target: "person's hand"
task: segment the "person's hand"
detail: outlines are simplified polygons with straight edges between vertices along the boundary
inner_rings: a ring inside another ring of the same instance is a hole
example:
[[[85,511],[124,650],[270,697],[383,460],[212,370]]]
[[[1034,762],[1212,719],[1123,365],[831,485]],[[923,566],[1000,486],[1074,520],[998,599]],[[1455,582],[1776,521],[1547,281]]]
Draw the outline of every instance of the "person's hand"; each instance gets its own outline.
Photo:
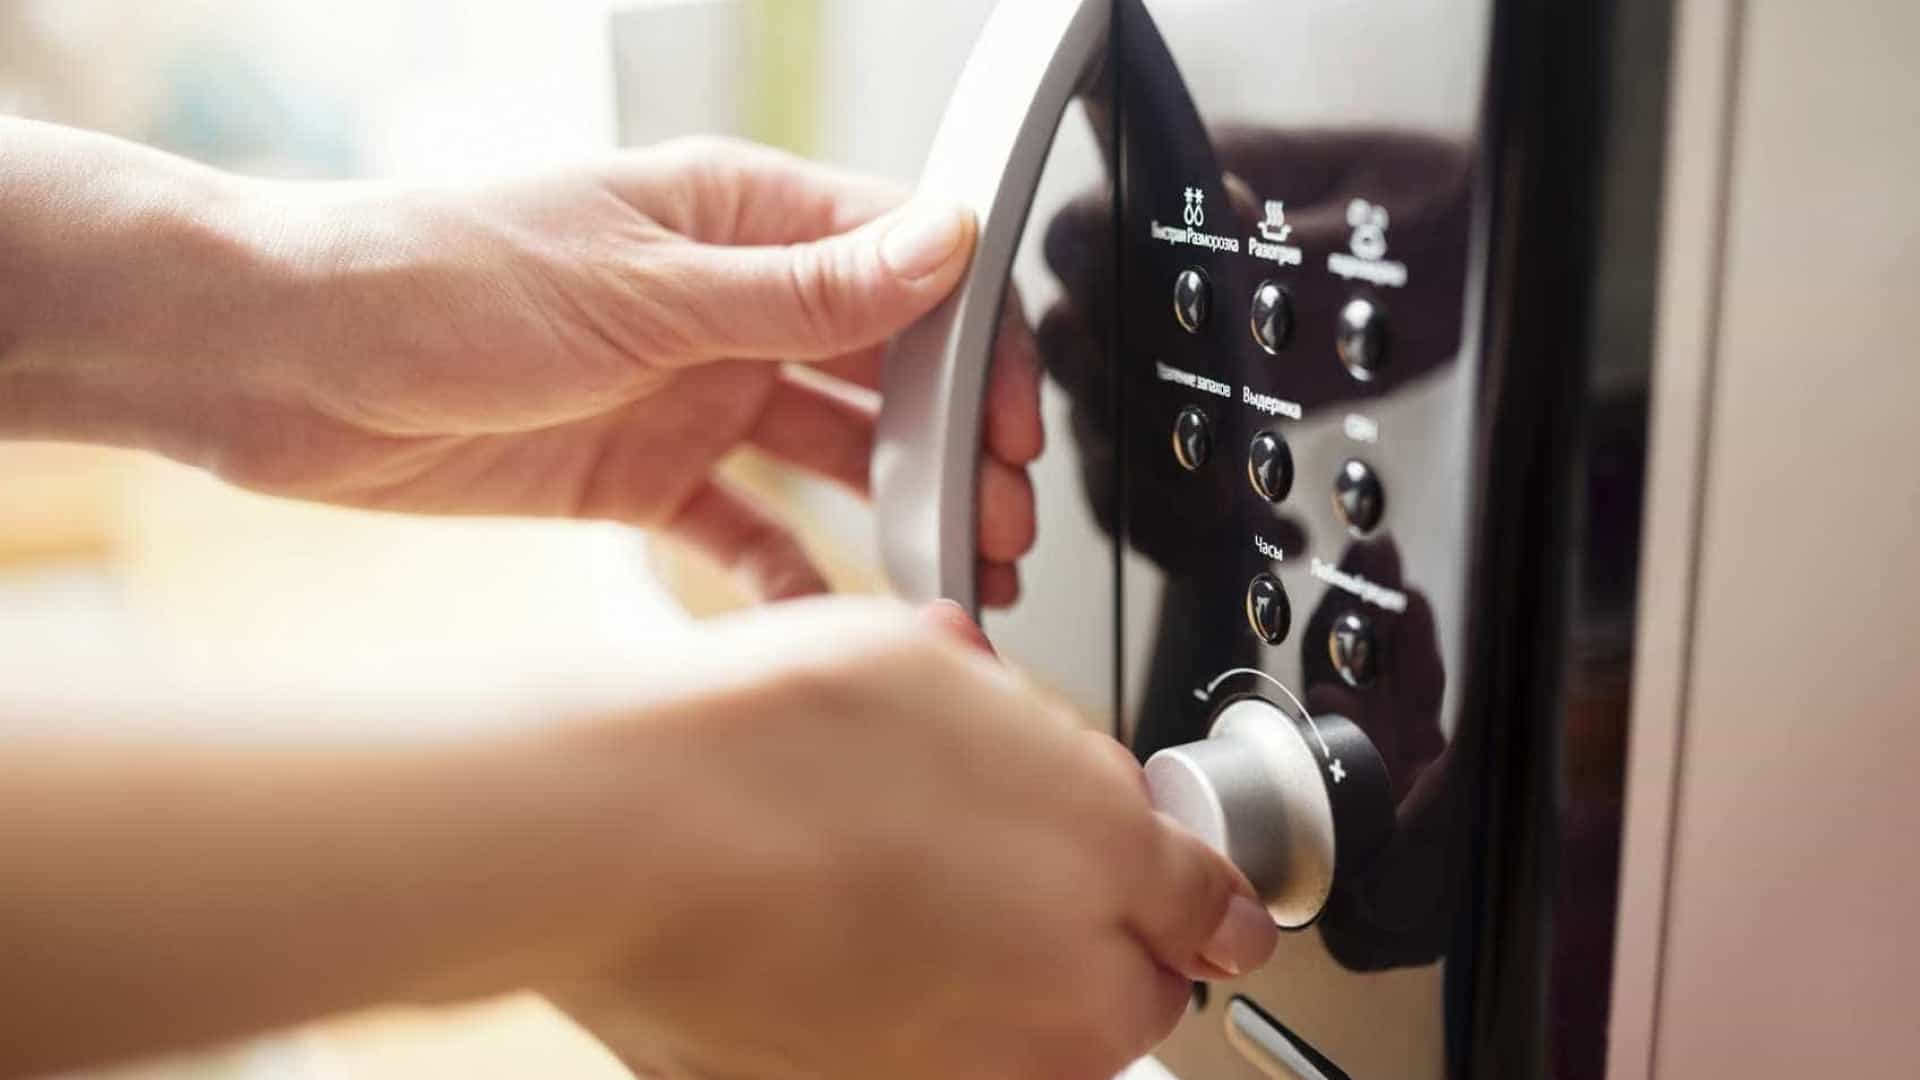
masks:
[[[166,452],[265,492],[383,510],[601,518],[672,531],[712,555],[766,599],[820,592],[824,584],[786,524],[714,473],[729,452],[748,446],[862,492],[867,488],[883,343],[942,300],[965,271],[975,226],[964,210],[751,145],[708,139],[673,142],[538,179],[460,189],[246,181],[93,136],[18,122],[7,127],[9,158],[30,181],[14,228],[0,199],[12,266],[0,283],[0,340],[9,368],[0,432],[118,442]],[[1008,318],[992,381],[980,477],[980,595],[997,607],[1018,595],[1013,563],[1034,540],[1033,494],[1024,469],[1041,451],[1037,359],[1023,319]],[[25,293],[46,283],[44,304]]]
[[[955,611],[912,616],[894,606],[835,600],[764,613],[716,629],[700,655],[738,668],[705,690],[706,674],[687,671],[690,691],[640,724],[616,719],[593,729],[591,757],[670,762],[678,783],[637,787],[632,898],[613,897],[649,929],[578,982],[549,988],[557,1001],[644,1075],[678,1078],[885,1080],[1107,1080],[1166,1036],[1186,1008],[1192,978],[1221,978],[1262,964],[1276,943],[1274,926],[1231,864],[1151,810],[1139,767],[1115,742],[1083,728],[984,653]]]
[[[289,394],[220,441],[220,469],[245,484],[332,501],[413,511],[492,512],[601,518],[671,529],[737,570],[767,598],[817,592],[823,584],[788,528],[713,473],[722,456],[745,444],[863,492],[867,488],[883,342],[941,301],[959,279],[972,248],[972,220],[946,203],[903,202],[899,189],[742,144],[697,139],[612,158],[596,169],[466,192],[378,190],[316,199],[284,210],[294,249],[308,251],[312,304],[291,296]],[[1025,335],[1011,334],[1000,358],[980,482],[984,596],[1008,603],[1015,588],[1011,565],[1032,542],[1034,509],[1024,466],[1040,452],[1037,368]],[[784,361],[806,362],[829,381],[797,375]]]
[[[339,703],[148,692],[133,723],[115,706],[1,701],[0,797],[0,843],[8,874],[0,908],[0,1078],[43,1076],[209,1045],[353,1010],[478,1000],[539,989],[648,1076],[696,1080],[1107,1080],[1174,1026],[1188,997],[1188,979],[1251,970],[1275,947],[1275,926],[1227,862],[1150,810],[1140,767],[1115,743],[1083,728],[990,656],[978,628],[951,604],[915,616],[894,603],[813,599],[704,625],[668,653],[566,653],[425,707],[416,699],[376,732],[359,697],[341,699],[359,720],[315,739],[254,737],[261,710],[320,719]],[[470,723],[417,723],[423,715],[467,717]]]

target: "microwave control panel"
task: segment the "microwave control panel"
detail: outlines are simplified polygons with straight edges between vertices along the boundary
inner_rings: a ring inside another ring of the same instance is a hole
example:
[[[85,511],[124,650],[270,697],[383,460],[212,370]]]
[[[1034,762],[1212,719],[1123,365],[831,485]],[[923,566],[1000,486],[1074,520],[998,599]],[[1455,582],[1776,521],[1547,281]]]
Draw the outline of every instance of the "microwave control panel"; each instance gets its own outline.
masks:
[[[1337,828],[1338,868],[1326,896],[1292,918],[1268,972],[1196,990],[1195,1007],[1161,1058],[1180,1077],[1437,1077],[1445,1075],[1447,943],[1453,920],[1450,872],[1463,857],[1456,790],[1471,767],[1455,749],[1468,719],[1457,715],[1478,450],[1484,103],[1491,16],[1486,4],[1417,5],[1343,0],[1180,2],[1121,3],[1115,27],[1118,204],[1112,247],[1119,286],[1113,312],[1115,503],[1123,544],[1122,727],[1139,757],[1205,739],[1224,715],[1258,702],[1299,724],[1329,794],[1355,804]],[[1350,748],[1345,759],[1318,733],[1337,725]]]

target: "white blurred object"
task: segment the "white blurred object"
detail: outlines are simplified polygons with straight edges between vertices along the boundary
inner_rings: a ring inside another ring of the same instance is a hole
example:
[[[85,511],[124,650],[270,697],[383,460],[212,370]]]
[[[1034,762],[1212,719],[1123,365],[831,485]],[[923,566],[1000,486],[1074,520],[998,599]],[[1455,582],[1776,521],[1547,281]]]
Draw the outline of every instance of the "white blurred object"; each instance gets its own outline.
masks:
[[[743,16],[738,0],[632,0],[616,5],[610,20],[618,136],[620,146],[640,146],[683,135],[703,133],[741,134],[744,119]]]
[[[368,171],[415,178],[456,180],[545,169],[609,149],[614,131],[611,78],[604,63],[608,31],[607,0],[534,5],[512,0],[448,3],[427,5],[444,24],[434,30],[448,40],[421,39],[415,51],[425,56],[441,55],[441,67],[411,79],[394,93],[369,137]]]
[[[828,159],[911,183],[918,178],[934,134],[971,47],[994,4],[994,0],[951,0],[938,4],[912,4],[889,0],[827,0],[824,6],[825,32],[823,127],[823,148]]]
[[[273,685],[340,703],[361,699],[377,721],[381,703],[405,707],[410,724],[479,722],[456,705],[462,685],[484,696],[507,696],[516,681],[551,666],[558,654],[588,659],[632,649],[638,656],[684,628],[677,606],[643,573],[636,532],[616,526],[557,521],[445,519],[347,511],[234,491],[197,472],[149,458],[130,496],[120,578],[125,599],[164,671],[192,687]]]

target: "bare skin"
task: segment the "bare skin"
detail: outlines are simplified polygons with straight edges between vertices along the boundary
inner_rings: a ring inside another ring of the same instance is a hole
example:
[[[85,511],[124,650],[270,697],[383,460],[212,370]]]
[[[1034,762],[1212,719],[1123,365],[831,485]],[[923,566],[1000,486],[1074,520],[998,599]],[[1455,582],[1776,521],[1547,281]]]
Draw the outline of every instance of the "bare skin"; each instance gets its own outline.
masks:
[[[456,1001],[532,986],[548,993],[644,1073],[682,1078],[1105,1078],[1177,1020],[1189,981],[1253,968],[1272,950],[1274,931],[1231,866],[1151,812],[1134,763],[1112,742],[1084,733],[985,652],[978,631],[956,610],[825,599],[783,605],[695,632],[680,655],[636,657],[614,701],[471,735],[298,747],[250,743],[94,734],[65,717],[19,716],[0,683],[0,726],[0,770],[0,1075],[25,1075],[227,1038],[379,1001]],[[881,343],[941,300],[965,268],[973,225],[962,212],[757,148],[710,142],[673,144],[525,182],[458,191],[244,181],[94,135],[0,119],[0,438],[53,438],[151,449],[276,494],[396,511],[610,519],[672,532],[702,547],[767,600],[803,597],[823,587],[789,529],[715,475],[724,455],[748,445],[863,491]],[[1018,325],[1001,343],[981,467],[982,596],[1011,603],[1034,521],[1025,468],[1042,449],[1033,350]]]

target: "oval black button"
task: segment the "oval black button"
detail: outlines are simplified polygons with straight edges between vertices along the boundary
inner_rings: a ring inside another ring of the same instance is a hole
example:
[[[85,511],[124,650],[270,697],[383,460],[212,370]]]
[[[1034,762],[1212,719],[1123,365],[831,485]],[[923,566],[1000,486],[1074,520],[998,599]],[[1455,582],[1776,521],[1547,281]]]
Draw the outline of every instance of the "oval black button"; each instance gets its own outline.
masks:
[[[1342,465],[1334,490],[1334,503],[1336,511],[1348,528],[1357,535],[1367,535],[1378,526],[1384,515],[1385,498],[1383,485],[1372,467],[1357,459],[1350,459]]]
[[[1278,645],[1285,641],[1290,629],[1291,617],[1290,603],[1281,583],[1270,574],[1262,573],[1255,577],[1249,587],[1246,598],[1246,614],[1253,632],[1269,645]]]
[[[1378,650],[1372,622],[1366,616],[1348,611],[1335,619],[1329,634],[1329,650],[1332,664],[1344,682],[1355,688],[1366,688],[1373,684],[1378,669]]]
[[[1257,288],[1252,301],[1250,325],[1253,338],[1267,353],[1276,354],[1288,344],[1292,336],[1294,321],[1291,297],[1287,289],[1274,281],[1265,281]]]
[[[1207,462],[1211,451],[1210,423],[1205,412],[1198,408],[1189,406],[1181,411],[1176,421],[1172,438],[1173,449],[1176,459],[1183,468],[1189,471],[1197,470]]]
[[[1336,335],[1336,346],[1339,357],[1354,379],[1365,382],[1374,379],[1386,364],[1386,314],[1384,308],[1371,299],[1357,296],[1348,302],[1339,313]]]
[[[1205,272],[1197,268],[1188,268],[1181,271],[1176,279],[1174,293],[1174,312],[1181,326],[1190,333],[1199,333],[1206,323],[1211,311],[1211,289],[1210,282]]]
[[[1281,436],[1271,431],[1262,431],[1254,438],[1250,447],[1248,466],[1249,479],[1256,493],[1269,502],[1278,503],[1288,497],[1294,482],[1294,464],[1289,446]]]

